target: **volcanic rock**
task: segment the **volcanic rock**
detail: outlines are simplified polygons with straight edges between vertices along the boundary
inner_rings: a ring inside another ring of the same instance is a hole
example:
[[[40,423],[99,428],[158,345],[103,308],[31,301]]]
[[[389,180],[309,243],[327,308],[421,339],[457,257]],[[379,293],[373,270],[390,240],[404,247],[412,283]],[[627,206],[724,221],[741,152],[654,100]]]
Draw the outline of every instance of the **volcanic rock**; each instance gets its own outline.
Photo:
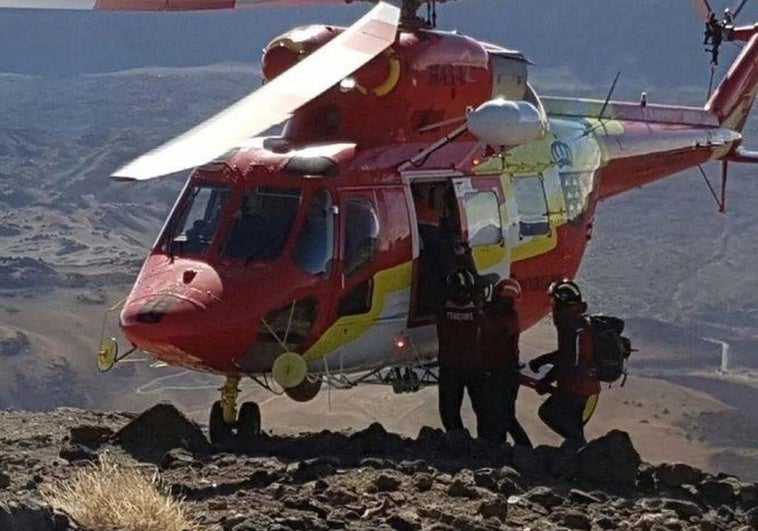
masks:
[[[427,473],[417,474],[414,478],[414,485],[416,489],[420,492],[426,492],[430,490],[433,486],[434,481],[432,475]]]
[[[584,514],[575,510],[567,509],[563,509],[553,512],[551,515],[551,520],[560,525],[570,529],[585,530],[589,531],[592,527],[592,523],[588,517]]]
[[[536,487],[529,491],[524,495],[526,499],[543,507],[548,510],[549,510],[563,503],[563,498],[548,487],[540,486],[541,487]]]
[[[583,480],[628,485],[634,485],[636,480],[641,461],[640,456],[633,446],[628,433],[617,430],[613,430],[607,434],[588,443],[578,454],[578,474]]]
[[[99,457],[97,453],[82,445],[68,443],[60,450],[59,455],[62,458],[70,462],[86,461],[91,462],[99,462]]]
[[[507,504],[500,500],[486,500],[481,503],[478,509],[478,513],[484,518],[496,518],[504,522],[507,516],[508,508]]]
[[[401,480],[394,476],[387,474],[380,474],[374,481],[374,485],[379,492],[391,492],[395,491],[399,488],[401,484]]]
[[[739,491],[738,498],[741,507],[746,510],[752,509],[758,507],[758,484],[742,484]]]
[[[51,508],[39,505],[30,501],[0,503],[0,530],[5,531],[72,531],[80,529],[64,515],[54,512]]]
[[[654,469],[654,474],[660,484],[665,486],[674,488],[679,487],[685,484],[695,485],[702,479],[703,475],[702,471],[688,465],[680,463],[662,464]]]
[[[106,426],[80,425],[70,429],[69,443],[85,446],[94,449],[98,447],[112,437],[114,433],[112,429]]]
[[[734,487],[730,482],[721,480],[707,480],[700,483],[698,490],[703,500],[708,504],[715,507],[725,504],[734,503],[735,491]]]
[[[163,403],[152,407],[140,415],[116,433],[114,438],[123,448],[137,459],[157,463],[161,461],[166,452],[175,448],[183,448],[194,453],[206,453],[210,451],[210,445],[198,425],[188,419],[172,405]]]
[[[674,511],[681,519],[687,520],[693,516],[697,516],[699,517],[703,515],[703,510],[696,504],[685,500],[667,499],[663,501],[662,508]]]

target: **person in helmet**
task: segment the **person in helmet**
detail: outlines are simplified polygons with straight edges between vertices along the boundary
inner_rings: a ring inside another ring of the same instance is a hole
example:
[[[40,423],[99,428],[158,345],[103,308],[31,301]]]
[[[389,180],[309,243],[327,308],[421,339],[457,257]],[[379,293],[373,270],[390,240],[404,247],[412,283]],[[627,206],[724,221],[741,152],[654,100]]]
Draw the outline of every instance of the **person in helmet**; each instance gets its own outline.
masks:
[[[517,280],[510,278],[499,281],[494,287],[491,299],[484,307],[482,314],[482,323],[478,346],[490,375],[487,387],[492,414],[491,438],[502,443],[510,433],[515,445],[531,447],[531,441],[515,415],[515,404],[520,383],[519,346],[520,327],[516,303],[521,295],[521,287]]]
[[[584,435],[584,426],[594,410],[600,390],[600,382],[593,376],[592,365],[592,334],[588,327],[586,317],[587,305],[583,300],[579,286],[574,282],[566,279],[551,284],[548,293],[553,303],[552,316],[558,337],[558,349],[531,360],[528,365],[532,371],[537,372],[545,365],[549,364],[553,366],[537,384],[537,391],[541,394],[552,392],[551,396],[541,405],[538,412],[540,417],[546,425],[565,439],[566,446],[573,448],[581,448],[586,442]]]
[[[485,392],[485,379],[480,355],[476,345],[479,332],[483,295],[482,291],[473,272],[466,268],[461,268],[445,277],[444,300],[437,318],[439,376],[438,380],[439,410],[442,423],[446,431],[463,431],[464,427],[460,412],[465,391],[467,392],[477,419],[477,434],[481,437],[489,434],[487,416],[488,408]]]

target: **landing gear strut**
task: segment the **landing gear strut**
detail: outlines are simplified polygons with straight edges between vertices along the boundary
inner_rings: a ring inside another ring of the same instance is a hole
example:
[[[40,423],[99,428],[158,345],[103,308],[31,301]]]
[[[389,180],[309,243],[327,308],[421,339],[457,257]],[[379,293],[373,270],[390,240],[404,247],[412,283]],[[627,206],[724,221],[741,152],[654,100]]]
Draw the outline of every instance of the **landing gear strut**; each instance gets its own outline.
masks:
[[[256,402],[245,402],[237,412],[236,402],[239,394],[239,384],[240,378],[236,376],[228,376],[224,384],[220,389],[221,393],[221,400],[214,402],[211,409],[209,424],[210,441],[214,444],[227,444],[236,440],[250,440],[261,433],[261,421],[260,410]]]

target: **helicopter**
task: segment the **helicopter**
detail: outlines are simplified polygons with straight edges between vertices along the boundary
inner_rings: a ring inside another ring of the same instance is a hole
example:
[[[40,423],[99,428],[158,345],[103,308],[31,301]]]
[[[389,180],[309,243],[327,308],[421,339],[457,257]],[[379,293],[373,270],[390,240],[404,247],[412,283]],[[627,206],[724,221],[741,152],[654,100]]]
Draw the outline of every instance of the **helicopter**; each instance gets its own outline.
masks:
[[[456,251],[467,246],[481,279],[516,278],[524,289],[518,304],[522,331],[534,325],[551,310],[546,288],[555,280],[575,277],[592,234],[596,207],[604,200],[709,161],[722,161],[721,196],[712,189],[720,211],[725,211],[728,163],[757,163],[758,153],[744,148],[742,131],[758,90],[758,25],[731,27],[724,39],[746,45],[703,108],[649,104],[644,94],[637,103],[612,101],[613,86],[604,101],[540,96],[529,81],[529,62],[524,53],[436,27],[438,0],[377,1],[367,14],[348,28],[320,24],[295,28],[272,40],[264,50],[261,66],[264,85],[208,121],[115,171],[114,178],[137,182],[193,168],[120,311],[119,325],[133,348],[121,355],[113,338],[103,340],[97,364],[104,372],[138,349],[169,364],[225,376],[219,399],[211,406],[209,428],[212,443],[253,436],[261,431],[260,409],[254,401],[236,405],[242,377],[301,402],[313,399],[324,385],[346,387],[377,380],[405,393],[433,382],[436,353],[435,302],[446,273],[456,266]],[[343,0],[0,0],[0,8],[37,8],[170,11],[351,3]],[[286,121],[279,135],[266,131]]]

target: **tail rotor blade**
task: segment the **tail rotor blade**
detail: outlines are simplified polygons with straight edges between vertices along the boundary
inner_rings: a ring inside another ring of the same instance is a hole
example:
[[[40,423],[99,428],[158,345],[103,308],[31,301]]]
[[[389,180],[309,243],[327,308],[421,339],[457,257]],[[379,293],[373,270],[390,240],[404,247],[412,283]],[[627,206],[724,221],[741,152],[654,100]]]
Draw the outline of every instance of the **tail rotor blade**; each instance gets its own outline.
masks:
[[[400,16],[400,8],[381,2],[363,18],[315,52],[254,92],[200,125],[116,171],[112,177],[130,180],[145,180],[198,166],[242,144],[251,137],[289,118],[295,110],[328,90],[337,83],[380,54],[394,42]]]
[[[707,0],[692,0],[693,5],[698,14],[703,21],[706,22],[708,21],[712,12],[713,12]]]
[[[736,20],[742,10],[745,6],[748,0],[741,0],[740,4],[733,10],[733,20]]]

